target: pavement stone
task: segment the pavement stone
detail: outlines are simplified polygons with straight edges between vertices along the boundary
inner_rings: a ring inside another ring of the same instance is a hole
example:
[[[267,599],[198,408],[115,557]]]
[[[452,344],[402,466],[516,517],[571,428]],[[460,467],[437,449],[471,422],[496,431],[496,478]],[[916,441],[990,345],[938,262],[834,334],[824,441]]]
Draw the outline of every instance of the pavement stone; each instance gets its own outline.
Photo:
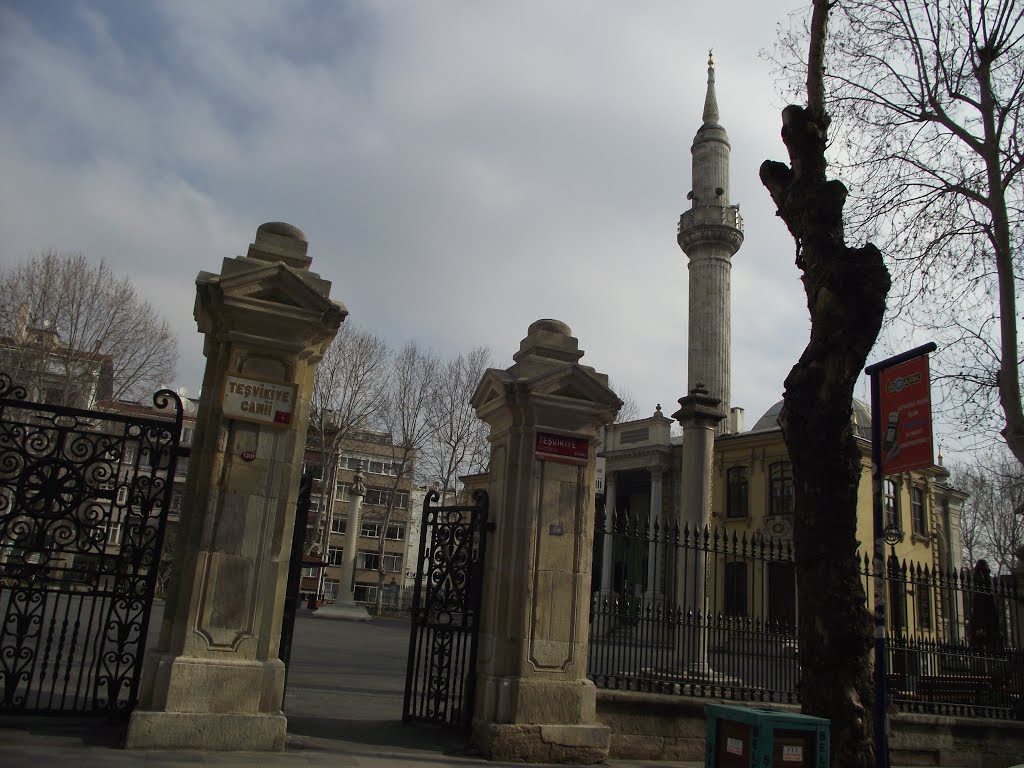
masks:
[[[124,727],[85,719],[0,717],[0,765],[4,768],[119,768],[139,765],[148,768],[181,768],[187,766],[295,768],[321,766],[376,768],[487,766],[528,768],[541,765],[489,762],[473,751],[461,733],[427,724],[401,723],[409,623],[391,619],[356,622],[316,620],[303,608],[297,618],[285,705],[289,733],[285,752],[126,751],[120,748]],[[608,760],[607,765],[616,768],[700,768],[702,764],[665,761]],[[153,627],[158,627],[162,606],[154,606]]]

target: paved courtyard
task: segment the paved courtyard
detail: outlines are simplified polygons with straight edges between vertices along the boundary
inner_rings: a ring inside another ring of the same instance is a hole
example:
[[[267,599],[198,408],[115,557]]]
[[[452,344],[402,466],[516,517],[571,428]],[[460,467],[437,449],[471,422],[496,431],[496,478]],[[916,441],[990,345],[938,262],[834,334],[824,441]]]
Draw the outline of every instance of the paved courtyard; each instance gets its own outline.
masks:
[[[7,768],[41,768],[52,765],[112,768],[124,766],[364,766],[368,768],[391,766],[498,766],[511,764],[486,762],[469,750],[461,733],[425,724],[402,725],[401,720],[410,624],[403,620],[379,619],[364,623],[318,619],[302,608],[297,619],[285,704],[288,721],[288,746],[285,754],[173,752],[129,752],[119,749],[119,731],[91,721],[0,718],[0,763]],[[685,765],[640,761],[609,761],[609,765],[627,767]],[[154,606],[154,634],[162,606]]]

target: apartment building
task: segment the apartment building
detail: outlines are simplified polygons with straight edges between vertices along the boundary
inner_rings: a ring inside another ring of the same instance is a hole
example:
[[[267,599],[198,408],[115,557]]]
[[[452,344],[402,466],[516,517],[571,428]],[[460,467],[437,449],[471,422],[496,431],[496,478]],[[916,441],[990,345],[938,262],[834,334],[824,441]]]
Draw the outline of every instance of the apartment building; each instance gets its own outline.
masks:
[[[310,526],[307,531],[306,563],[319,558],[321,566],[307,565],[303,570],[300,590],[307,595],[316,595],[327,604],[335,601],[343,587],[340,583],[342,561],[353,502],[352,487],[356,470],[362,468],[366,490],[362,506],[353,583],[355,602],[375,606],[380,590],[381,604],[387,606],[398,603],[406,578],[409,544],[413,531],[411,520],[415,451],[406,452],[387,432],[359,430],[324,462],[324,451],[312,445],[307,445],[306,466],[314,477]]]

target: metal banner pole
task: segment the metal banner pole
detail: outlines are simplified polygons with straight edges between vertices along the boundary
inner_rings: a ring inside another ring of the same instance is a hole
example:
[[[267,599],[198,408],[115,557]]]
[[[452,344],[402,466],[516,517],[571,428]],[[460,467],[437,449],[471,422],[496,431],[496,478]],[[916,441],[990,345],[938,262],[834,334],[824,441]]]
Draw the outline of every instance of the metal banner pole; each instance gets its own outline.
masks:
[[[933,341],[869,366],[864,370],[870,377],[871,409],[873,525],[874,548],[872,561],[874,604],[874,648],[875,658],[874,669],[875,699],[873,713],[875,744],[875,768],[889,768],[888,736],[889,732],[887,677],[887,653],[885,629],[886,620],[885,563],[885,526],[882,489],[884,477],[880,391],[880,374],[886,369],[934,351],[937,347]]]

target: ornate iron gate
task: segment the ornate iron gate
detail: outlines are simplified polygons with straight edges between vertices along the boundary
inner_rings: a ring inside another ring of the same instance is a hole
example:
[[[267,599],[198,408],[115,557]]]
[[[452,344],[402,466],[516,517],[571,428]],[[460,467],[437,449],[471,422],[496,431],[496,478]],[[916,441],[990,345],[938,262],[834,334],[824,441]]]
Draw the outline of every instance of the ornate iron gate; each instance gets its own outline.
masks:
[[[153,396],[154,405],[173,418],[163,419],[29,403],[25,390],[0,373],[0,713],[128,715],[135,704],[177,457],[182,424],[182,404],[176,393],[163,389]]]
[[[424,500],[418,562],[412,609],[412,619],[403,714],[403,720],[422,720],[463,727],[468,726],[472,717],[483,568],[487,534],[495,525],[487,521],[488,497],[484,490],[474,491],[474,505],[431,506],[441,497],[432,489]]]

